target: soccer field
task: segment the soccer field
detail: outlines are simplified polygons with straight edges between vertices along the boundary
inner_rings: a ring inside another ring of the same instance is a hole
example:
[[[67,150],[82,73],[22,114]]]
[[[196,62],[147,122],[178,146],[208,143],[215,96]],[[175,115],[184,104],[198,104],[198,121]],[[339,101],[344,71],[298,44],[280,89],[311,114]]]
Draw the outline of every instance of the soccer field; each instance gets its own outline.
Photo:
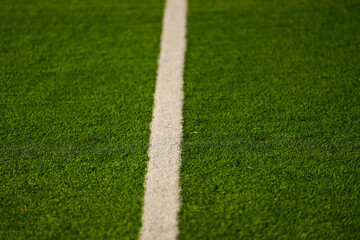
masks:
[[[183,137],[181,142],[180,193],[181,206],[178,215],[178,239],[360,239],[360,2],[356,0],[270,0],[188,0],[187,21],[187,45],[184,73]],[[141,227],[152,118],[165,0],[102,0],[72,0],[56,1],[4,0],[0,9],[0,239],[138,239]]]

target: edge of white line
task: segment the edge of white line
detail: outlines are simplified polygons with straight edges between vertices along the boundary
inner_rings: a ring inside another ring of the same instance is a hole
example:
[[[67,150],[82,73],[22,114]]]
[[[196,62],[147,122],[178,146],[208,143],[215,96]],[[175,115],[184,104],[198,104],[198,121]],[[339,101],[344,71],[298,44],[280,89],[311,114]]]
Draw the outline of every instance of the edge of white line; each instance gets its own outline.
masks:
[[[151,125],[150,146],[148,151],[149,159],[146,177],[144,202],[142,220],[142,227],[140,233],[140,239],[176,239],[178,234],[177,215],[180,208],[180,197],[179,174],[181,155],[181,151],[180,147],[182,136],[182,109],[184,96],[183,91],[183,72],[186,47],[186,18],[187,4],[186,0],[167,0],[163,20],[163,29],[162,33],[160,54],[158,62],[158,68],[154,101],[153,117]]]

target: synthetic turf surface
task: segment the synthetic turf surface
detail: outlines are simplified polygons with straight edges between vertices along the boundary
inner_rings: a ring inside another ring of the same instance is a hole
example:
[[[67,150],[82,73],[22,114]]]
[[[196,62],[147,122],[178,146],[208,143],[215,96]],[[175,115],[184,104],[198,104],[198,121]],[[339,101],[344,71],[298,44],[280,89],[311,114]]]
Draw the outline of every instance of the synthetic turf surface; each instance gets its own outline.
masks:
[[[0,222],[0,239],[121,239],[136,238],[141,224],[141,210],[144,191],[143,187],[149,138],[149,126],[151,121],[154,89],[164,2],[155,0],[111,1],[87,1],[83,0],[65,1],[9,1],[1,2],[0,15]]]
[[[180,214],[180,239],[300,239],[360,239],[360,146],[359,142],[360,124],[360,3],[356,0],[337,1],[333,0],[314,1],[310,0],[293,1],[227,0],[221,1],[189,0],[188,45],[185,74],[184,132],[181,175],[182,207]]]
[[[180,239],[238,238],[266,238],[353,239],[360,238],[359,130],[360,74],[360,6],[357,0],[284,1],[236,0],[213,1],[189,0],[188,47],[186,63],[183,156],[181,173],[182,207],[180,214]],[[56,238],[74,239],[105,238],[136,238],[140,227],[141,207],[156,70],[164,1],[145,0],[123,1],[64,1],[56,3],[18,0],[1,2],[0,15],[0,239],[33,239]]]

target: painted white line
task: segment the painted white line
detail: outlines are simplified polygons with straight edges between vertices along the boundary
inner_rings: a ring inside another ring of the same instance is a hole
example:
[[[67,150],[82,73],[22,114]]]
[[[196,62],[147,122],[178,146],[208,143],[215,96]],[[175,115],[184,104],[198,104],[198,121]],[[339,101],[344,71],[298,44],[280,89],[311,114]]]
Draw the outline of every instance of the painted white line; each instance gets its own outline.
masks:
[[[144,203],[142,221],[142,226],[140,234],[140,239],[176,239],[178,234],[177,219],[177,215],[180,205],[179,169],[180,165],[181,151],[180,146],[182,135],[183,78],[183,72],[186,47],[186,18],[187,4],[186,0],[167,0],[166,5],[163,22],[163,30],[161,40],[161,48],[158,63],[158,67],[156,87],[154,101],[153,119],[151,125],[150,147],[148,152],[149,158],[146,177]]]

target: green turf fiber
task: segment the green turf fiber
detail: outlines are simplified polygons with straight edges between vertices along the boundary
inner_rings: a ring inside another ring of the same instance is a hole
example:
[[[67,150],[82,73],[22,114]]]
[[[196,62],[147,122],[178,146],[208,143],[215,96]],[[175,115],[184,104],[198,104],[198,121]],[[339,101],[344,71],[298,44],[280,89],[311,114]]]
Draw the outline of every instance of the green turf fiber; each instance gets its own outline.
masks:
[[[1,2],[0,13],[0,239],[133,239],[137,237],[140,225],[142,201],[144,190],[143,186],[147,155],[159,46],[164,2],[159,0],[143,0],[121,1],[105,0],[100,1],[84,0],[45,1],[6,0]]]
[[[299,0],[293,1],[269,0],[189,0],[188,47],[186,60],[183,152],[181,173],[182,207],[180,214],[180,239],[360,239],[360,33],[360,2],[356,0],[337,1],[333,0]]]

